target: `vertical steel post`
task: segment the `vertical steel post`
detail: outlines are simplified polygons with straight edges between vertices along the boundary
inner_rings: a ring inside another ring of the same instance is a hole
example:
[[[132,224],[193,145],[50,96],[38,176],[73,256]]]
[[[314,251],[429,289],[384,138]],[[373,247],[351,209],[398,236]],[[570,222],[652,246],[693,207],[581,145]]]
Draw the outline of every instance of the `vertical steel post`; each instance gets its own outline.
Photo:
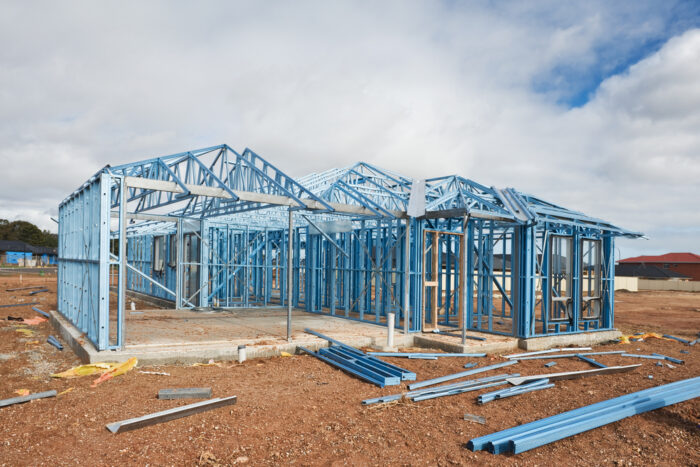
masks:
[[[105,350],[109,344],[109,309],[110,263],[110,251],[109,247],[111,214],[110,210],[111,198],[111,190],[112,178],[108,173],[102,172],[100,180],[101,201],[100,208],[99,237],[100,241],[99,246],[99,274],[98,335],[97,340],[98,346],[98,350]]]
[[[404,334],[408,335],[410,327],[409,328],[410,314],[410,287],[411,283],[410,278],[410,235],[411,219],[407,217],[406,222],[404,244],[404,304],[403,308],[404,316]],[[415,238],[418,238],[417,234]]]
[[[459,267],[459,294],[460,304],[461,338],[462,345],[466,345],[466,336],[468,300],[471,300],[471,294],[467,290],[467,280],[469,272],[469,266],[471,262],[469,257],[471,256],[470,245],[468,241],[469,217],[468,213],[464,218],[462,228],[462,235],[460,245],[460,257],[461,259]]]
[[[184,244],[183,237],[182,218],[178,218],[177,223],[177,235],[176,266],[176,285],[175,289],[176,295],[176,309],[181,309],[182,301],[182,290],[183,272],[182,268]]]
[[[289,230],[288,235],[288,242],[287,275],[287,280],[288,284],[292,284],[293,272],[293,212],[291,208],[288,211],[288,226]],[[292,342],[292,328],[291,324],[292,316],[292,294],[290,293],[287,300],[287,338],[288,342]]]
[[[126,181],[126,177],[122,177],[121,182],[119,209],[119,261],[118,294],[118,312],[117,321],[118,325],[117,334],[117,345],[123,349],[125,339],[124,338],[125,331],[124,327],[125,305],[126,277],[127,276],[126,269],[127,258],[126,243],[126,222],[127,198],[126,194],[128,189]]]

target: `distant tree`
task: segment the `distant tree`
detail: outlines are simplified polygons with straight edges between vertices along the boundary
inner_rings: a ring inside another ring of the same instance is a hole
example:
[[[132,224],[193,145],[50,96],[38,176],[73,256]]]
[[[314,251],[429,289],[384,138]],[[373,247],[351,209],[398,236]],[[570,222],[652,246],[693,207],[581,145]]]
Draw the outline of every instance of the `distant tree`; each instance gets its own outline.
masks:
[[[14,221],[10,222],[5,219],[0,219],[0,240],[9,240],[22,241],[35,246],[57,247],[58,243],[57,235],[46,230],[42,230],[32,223],[25,221]]]

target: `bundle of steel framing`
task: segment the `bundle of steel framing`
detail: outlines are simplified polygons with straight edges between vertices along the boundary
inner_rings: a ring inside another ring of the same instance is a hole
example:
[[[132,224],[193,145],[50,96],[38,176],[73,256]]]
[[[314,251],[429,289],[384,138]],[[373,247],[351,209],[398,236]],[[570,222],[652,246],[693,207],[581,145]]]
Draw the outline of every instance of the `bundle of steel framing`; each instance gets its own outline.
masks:
[[[695,398],[700,396],[700,377],[693,378],[640,391],[587,406],[550,417],[470,440],[466,446],[472,451],[485,450],[495,454],[508,452],[519,453],[632,416]]]
[[[513,387],[499,390],[479,395],[477,400],[480,405],[497,399],[501,399],[525,393],[554,387],[554,384],[549,382],[549,379],[545,378],[537,380],[525,384]]]
[[[305,332],[312,334],[329,342],[331,346],[327,348],[321,348],[317,353],[300,345],[299,349],[329,364],[354,375],[359,378],[382,387],[389,385],[397,385],[406,380],[412,381],[416,380],[416,374],[400,367],[385,362],[375,357],[367,355],[360,350],[310,329],[306,328]]]
[[[445,396],[454,395],[486,388],[507,384],[506,378],[518,376],[520,374],[500,374],[493,376],[487,377],[423,389],[411,391],[405,393],[382,396],[376,398],[368,399],[362,401],[362,405],[369,405],[394,401],[406,398],[416,402]]]
[[[327,363],[356,376],[359,378],[382,387],[389,385],[398,385],[403,380],[416,380],[416,374],[394,365],[382,361],[374,357],[365,355],[364,353],[350,346],[331,345],[329,348],[321,348],[317,353],[304,347],[299,347],[299,349]]]

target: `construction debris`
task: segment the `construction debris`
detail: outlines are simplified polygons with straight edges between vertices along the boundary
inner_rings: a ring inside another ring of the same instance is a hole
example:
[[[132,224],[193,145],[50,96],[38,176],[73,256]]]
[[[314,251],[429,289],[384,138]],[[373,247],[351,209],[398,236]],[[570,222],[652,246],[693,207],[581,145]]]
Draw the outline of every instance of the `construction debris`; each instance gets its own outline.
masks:
[[[134,356],[126,361],[120,364],[113,368],[108,370],[102,374],[99,378],[95,380],[91,386],[93,388],[99,384],[112,378],[124,374],[129,371],[134,367],[135,367],[138,361]]]
[[[30,302],[26,303],[13,304],[5,305],[0,305],[0,308],[21,307],[22,306],[36,305],[40,303],[38,302]]]
[[[661,335],[657,333],[636,333],[638,334],[620,336],[618,339],[620,343],[629,344],[631,343],[631,340],[640,341],[650,338],[672,340],[667,337]]]
[[[674,363],[683,364],[684,362],[683,360],[675,359],[675,358],[662,355],[658,354],[647,355],[639,354],[631,354],[626,353],[619,355],[622,357],[626,357],[639,358],[657,360],[666,360],[670,361]]]
[[[600,352],[591,352],[581,353],[565,354],[543,355],[520,357],[515,360],[529,360],[563,358],[577,358],[580,356],[608,355],[619,354],[624,354],[626,351],[604,351]]]
[[[485,450],[495,454],[509,452],[520,453],[598,427],[638,414],[695,398],[700,396],[700,377],[698,377],[640,391],[570,411],[557,415],[470,440],[466,446],[472,451]]]
[[[379,357],[394,357],[417,358],[421,358],[426,357],[430,358],[447,357],[486,357],[486,353],[429,353],[421,352],[413,353],[409,352],[405,353],[399,352],[368,352],[367,354],[372,356]]]
[[[322,348],[315,352],[304,347],[299,347],[300,350],[321,360],[367,381],[382,387],[389,385],[398,385],[402,380],[416,380],[416,374],[394,365],[385,362],[373,356],[367,355],[360,350],[324,335],[309,329],[305,329],[306,332],[326,340],[333,344],[328,348]]]
[[[389,395],[363,400],[361,404],[366,405],[396,401],[404,398],[416,401],[416,398],[426,395],[432,394],[453,395],[447,392],[465,389],[464,391],[481,389],[484,384],[496,383],[495,385],[501,385],[506,384],[505,378],[519,376],[518,374],[500,374],[498,375],[481,378],[474,380],[470,380],[438,386],[396,394]]]
[[[690,341],[687,340],[682,338],[666,334],[665,333],[662,337],[669,339],[675,340],[682,343],[686,344],[690,344]]]
[[[151,371],[146,371],[140,370],[139,373],[146,374],[155,375],[166,376],[170,376],[170,373],[165,372]]]
[[[59,350],[61,351],[63,350],[63,346],[54,336],[50,335],[47,339],[47,342],[55,347]]]
[[[41,317],[37,317],[33,318],[23,319],[24,324],[29,325],[36,325],[49,321],[45,318]]]
[[[10,406],[11,405],[23,403],[33,400],[51,397],[55,397],[57,394],[56,390],[49,391],[32,394],[1,400],[0,401],[0,407]]]
[[[32,296],[37,294],[49,291],[49,289],[47,288],[42,288],[44,289],[34,291],[29,293],[28,295]]]
[[[652,353],[653,357],[654,356],[664,357],[665,360],[675,363],[680,364],[684,364],[684,362],[685,361],[668,356],[656,353]]]
[[[477,400],[480,405],[497,399],[501,399],[530,392],[554,387],[554,384],[549,382],[549,379],[543,378],[522,385],[504,389],[483,394],[478,396]]]
[[[545,350],[514,354],[506,355],[503,357],[511,359],[519,359],[522,357],[527,357],[531,356],[548,354],[566,351],[587,351],[593,349],[590,347],[581,347],[577,348],[556,348]]]
[[[546,363],[544,366],[549,368],[550,367],[556,366],[557,364],[557,362],[551,361],[553,362]]]
[[[5,289],[7,293],[8,292],[19,291],[28,290],[39,289],[44,287],[42,286],[29,286],[27,287],[13,288],[9,289]]]
[[[410,372],[401,368],[386,363],[374,357],[368,356],[356,349],[350,350],[346,347],[334,345],[328,348],[323,348],[316,352],[300,346],[300,350],[344,371],[353,374],[359,378],[376,385],[380,387],[384,387],[388,385],[398,385],[404,379],[415,379],[415,373]]]
[[[483,417],[467,413],[465,413],[463,419],[465,420],[474,422],[482,424],[486,424],[486,419]]]
[[[47,313],[35,307],[32,307],[32,310],[40,314],[46,318],[49,319],[50,317],[51,316]]]
[[[75,367],[60,373],[52,374],[51,377],[58,378],[71,378],[92,375],[100,373],[101,375],[98,379],[94,381],[92,387],[102,382],[125,373],[135,367],[138,361],[134,356],[125,362],[120,363],[108,362],[100,362],[92,364],[88,364]]]
[[[601,368],[607,368],[607,366],[594,360],[594,359],[586,357],[581,354],[576,355],[579,359],[592,365]]]
[[[158,412],[140,417],[125,420],[108,424],[106,427],[111,433],[118,433],[173,420],[195,414],[234,404],[237,402],[237,396],[231,396],[229,397],[212,399]]]
[[[161,389],[158,393],[158,399],[208,399],[212,397],[212,388],[174,388],[172,389]]]
[[[514,360],[515,361],[510,361],[470,370],[440,377],[411,384],[408,386],[410,390],[416,389],[437,384],[444,382],[487,371],[512,365],[518,362]]]
[[[641,364],[634,364],[636,365],[618,366],[610,367],[579,371],[571,372],[565,372],[550,374],[535,375],[511,378],[508,379],[508,382],[514,385],[518,385],[539,379],[547,378],[551,381],[574,379],[582,377],[592,376],[602,374],[606,374],[627,372],[641,366]]]

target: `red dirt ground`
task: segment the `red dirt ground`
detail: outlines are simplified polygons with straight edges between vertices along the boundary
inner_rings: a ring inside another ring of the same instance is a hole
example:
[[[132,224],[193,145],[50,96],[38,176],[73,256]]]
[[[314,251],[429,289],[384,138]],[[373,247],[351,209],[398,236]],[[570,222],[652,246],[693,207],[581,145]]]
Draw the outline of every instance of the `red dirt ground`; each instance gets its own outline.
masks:
[[[700,347],[653,339],[644,343],[598,345],[597,350],[622,349],[645,354],[656,352],[683,359],[686,363],[672,368],[655,366],[655,361],[611,356],[596,357],[605,364],[643,363],[632,373],[558,382],[555,388],[480,405],[475,403],[476,392],[421,402],[402,402],[379,406],[361,406],[362,399],[404,391],[405,385],[381,389],[358,380],[308,356],[283,357],[206,367],[166,366],[135,369],[91,389],[92,377],[64,380],[50,378],[50,374],[81,363],[68,349],[60,352],[44,342],[48,334],[55,333],[46,322],[32,327],[36,335],[27,337],[15,330],[22,324],[4,320],[0,322],[0,398],[13,397],[16,389],[26,388],[33,392],[74,388],[71,392],[52,398],[0,409],[0,465],[281,465],[451,465],[563,465],[698,465],[700,461],[700,399],[635,416],[516,456],[496,456],[483,452],[472,453],[464,447],[469,439],[641,389],[700,375]],[[649,293],[617,293],[616,321],[623,331],[663,331],[691,339],[699,330],[700,294],[657,292]],[[158,400],[155,396],[159,388],[212,386],[214,396],[238,395],[239,401],[236,405],[121,434],[112,434],[104,427],[108,423],[182,405],[192,401]],[[435,361],[388,359],[417,373],[421,380],[459,371],[466,361],[496,363],[504,358],[490,355],[487,359],[446,358]],[[22,285],[47,284],[52,293],[39,295],[44,310],[55,309],[55,278],[25,277]],[[6,288],[19,285],[16,277],[0,278],[0,305],[29,300],[25,292],[5,292]],[[513,365],[512,371],[527,375],[547,372],[542,359]],[[571,359],[559,359],[555,371],[589,369],[588,364]],[[8,315],[28,318],[38,316],[29,307],[0,309],[3,320]],[[464,412],[486,417],[485,426],[463,420]],[[144,375],[140,370],[169,372],[170,376]]]

